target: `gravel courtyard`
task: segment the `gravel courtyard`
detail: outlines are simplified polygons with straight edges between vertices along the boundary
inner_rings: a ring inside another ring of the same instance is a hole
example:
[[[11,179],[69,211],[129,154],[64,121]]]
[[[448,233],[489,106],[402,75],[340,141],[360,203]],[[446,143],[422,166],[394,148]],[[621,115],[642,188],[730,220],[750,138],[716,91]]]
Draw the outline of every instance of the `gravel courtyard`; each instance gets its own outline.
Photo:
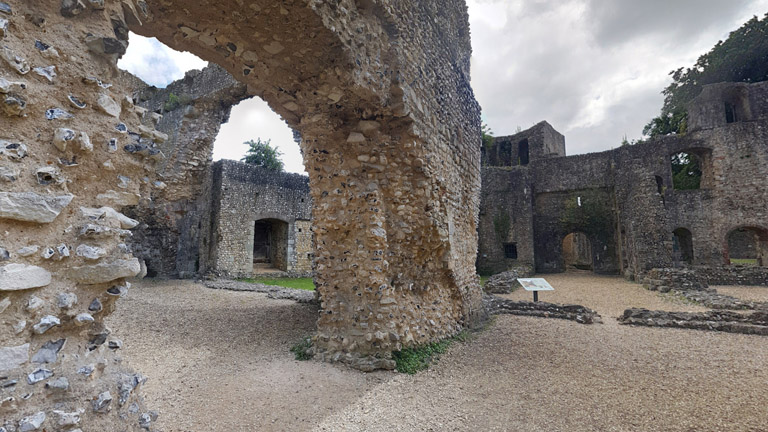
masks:
[[[411,376],[390,372],[362,373],[341,366],[294,360],[288,348],[315,328],[314,306],[266,298],[266,294],[212,290],[188,281],[144,281],[135,285],[108,321],[116,337],[123,339],[129,364],[151,378],[144,387],[148,406],[161,412],[156,426],[163,431],[419,431],[768,431],[768,337],[697,331],[619,326],[615,319],[627,307],[688,311],[705,310],[670,297],[664,297],[618,278],[571,273],[545,276],[557,291],[541,295],[543,301],[580,303],[601,313],[604,324],[585,325],[559,320],[499,315],[488,328],[467,342],[454,345],[430,370]],[[765,297],[761,288],[744,288],[745,297]],[[531,294],[519,290],[507,298],[528,299]],[[728,294],[739,296],[741,287],[728,287]]]

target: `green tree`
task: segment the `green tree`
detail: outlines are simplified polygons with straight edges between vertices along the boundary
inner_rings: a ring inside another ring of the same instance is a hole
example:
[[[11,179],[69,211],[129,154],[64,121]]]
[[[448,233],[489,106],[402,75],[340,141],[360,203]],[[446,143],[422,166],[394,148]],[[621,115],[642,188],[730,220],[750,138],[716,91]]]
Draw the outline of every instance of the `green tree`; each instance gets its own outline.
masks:
[[[720,41],[707,53],[699,57],[696,63],[690,68],[681,68],[670,72],[673,82],[662,91],[664,102],[660,116],[653,119],[643,130],[644,134],[653,137],[672,133],[685,134],[687,125],[686,105],[699,94],[703,85],[721,82],[756,82],[768,80],[768,13],[762,20],[755,16],[738,29],[732,32],[725,41]]]
[[[482,139],[483,144],[487,147],[489,147],[493,144],[493,140],[494,138],[492,135],[492,131],[490,127],[486,124],[482,123],[481,127]]]
[[[249,146],[249,148],[246,153],[246,156],[240,160],[246,163],[255,165],[279,172],[283,171],[284,165],[280,158],[282,154],[277,148],[270,145],[271,140],[262,141],[259,137],[256,141],[250,140],[243,143]]]
[[[698,157],[687,153],[678,153],[671,156],[671,163],[673,182],[673,188],[676,190],[690,190],[699,189],[702,175],[699,163]]]

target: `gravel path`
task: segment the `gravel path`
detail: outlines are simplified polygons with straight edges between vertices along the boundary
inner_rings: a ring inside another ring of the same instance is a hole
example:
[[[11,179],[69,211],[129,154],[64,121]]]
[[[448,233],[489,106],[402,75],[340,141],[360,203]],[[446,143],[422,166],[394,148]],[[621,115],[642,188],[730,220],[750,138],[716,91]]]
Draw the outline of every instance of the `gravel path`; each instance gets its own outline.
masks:
[[[131,291],[110,320],[116,335],[124,340],[130,364],[151,378],[145,387],[148,405],[161,411],[158,428],[165,431],[417,431],[768,431],[768,337],[621,326],[613,319],[627,307],[695,311],[703,308],[670,301],[618,278],[568,274],[546,277],[558,291],[541,295],[544,301],[579,303],[597,310],[604,318],[605,324],[583,325],[568,321],[499,315],[490,327],[468,342],[454,345],[431,370],[412,376],[383,372],[364,374],[340,366],[293,360],[288,348],[303,335],[313,331],[315,316],[314,306],[265,298],[265,294],[211,290],[189,282],[140,283]],[[507,297],[527,298],[531,293],[516,292]]]
[[[761,302],[768,302],[768,287],[762,286],[711,286],[716,289],[718,293],[735,297],[743,300]]]

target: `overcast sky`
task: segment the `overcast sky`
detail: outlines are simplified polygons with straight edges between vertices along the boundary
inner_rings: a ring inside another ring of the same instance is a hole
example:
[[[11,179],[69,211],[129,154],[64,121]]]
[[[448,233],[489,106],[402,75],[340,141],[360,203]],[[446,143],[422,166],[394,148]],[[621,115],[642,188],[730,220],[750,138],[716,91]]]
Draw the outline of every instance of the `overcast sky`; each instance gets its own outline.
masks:
[[[472,66],[472,85],[483,112],[483,119],[497,136],[514,134],[518,127],[525,129],[545,119],[566,136],[567,155],[604,150],[619,146],[625,134],[629,139],[640,138],[643,126],[658,113],[663,101],[660,91],[670,82],[669,72],[679,67],[692,65],[698,57],[754,15],[761,17],[768,11],[767,0],[468,0],[473,49]],[[214,148],[214,159],[241,159],[246,149],[242,142],[259,137],[271,140],[283,153],[287,172],[304,172],[300,154],[289,127],[260,100],[251,98],[234,108],[229,122],[222,127]],[[174,52],[155,40],[131,34],[128,51],[118,65],[160,88],[183,76],[186,70],[204,67],[206,63],[190,54]]]

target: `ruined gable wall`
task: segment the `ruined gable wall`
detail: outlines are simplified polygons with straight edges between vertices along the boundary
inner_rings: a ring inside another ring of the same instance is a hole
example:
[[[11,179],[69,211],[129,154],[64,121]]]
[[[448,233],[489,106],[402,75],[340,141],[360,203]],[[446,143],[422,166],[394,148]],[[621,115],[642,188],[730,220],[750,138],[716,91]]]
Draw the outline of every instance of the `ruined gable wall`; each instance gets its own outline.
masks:
[[[308,178],[299,174],[281,173],[235,161],[223,160],[214,164],[216,170],[220,172],[221,179],[215,196],[217,200],[216,210],[212,215],[214,222],[211,240],[214,256],[208,271],[220,275],[232,277],[251,277],[253,268],[253,248],[254,222],[263,219],[276,219],[288,224],[287,238],[282,241],[276,238],[272,246],[279,248],[287,247],[287,251],[280,250],[278,255],[287,257],[287,270],[289,274],[306,275],[306,272],[299,271],[298,265],[306,269],[306,262],[298,263],[298,250],[302,251],[306,260],[306,251],[312,249],[311,243],[298,245],[299,241],[304,242],[312,238],[305,235],[297,236],[299,227],[303,233],[307,226],[303,224],[297,227],[297,222],[311,220],[311,199],[309,193]]]
[[[581,194],[602,190],[600,199],[611,212],[614,220],[612,227],[606,227],[605,232],[614,231],[613,239],[606,239],[602,246],[616,251],[607,254],[606,260],[614,259],[619,265],[608,267],[612,272],[621,269],[627,277],[641,276],[650,269],[675,265],[672,232],[679,227],[691,231],[694,251],[693,264],[721,267],[726,262],[728,233],[742,226],[766,228],[767,189],[765,113],[757,105],[750,107],[754,120],[696,129],[683,136],[671,136],[631,146],[625,146],[605,152],[532,162],[531,168],[535,174],[531,184],[536,197],[534,209],[534,241],[537,245],[535,258],[538,271],[560,271],[561,249],[557,239],[566,233],[558,215],[565,206],[565,201]],[[701,189],[696,190],[673,190],[670,156],[683,150],[701,155],[703,176]],[[701,98],[706,107],[691,106],[692,115],[724,116],[724,101],[710,98],[712,92],[705,89]],[[755,92],[747,95],[751,98],[764,93],[765,82],[751,85],[736,85]],[[714,85],[715,90],[731,88],[731,84]],[[481,235],[480,250],[485,250],[485,238]],[[484,205],[483,214],[492,210]],[[694,125],[704,123],[694,119]],[[491,183],[500,180],[488,178]]]
[[[478,227],[479,243],[478,248],[477,271],[482,275],[502,272],[514,266],[527,266],[534,269],[533,228],[533,201],[532,180],[530,170],[525,167],[498,168],[494,167],[483,167],[482,172],[483,179],[481,197],[480,222]],[[516,259],[506,258],[504,248],[505,243],[515,243],[518,255]]]
[[[134,96],[140,106],[148,110],[147,121],[156,124],[157,129],[168,135],[168,140],[159,146],[165,157],[158,163],[156,184],[151,197],[139,206],[126,211],[141,222],[131,241],[135,255],[145,261],[150,275],[168,277],[192,277],[200,274],[207,264],[200,254],[200,242],[210,235],[202,221],[210,211],[211,200],[209,194],[204,193],[210,181],[211,153],[221,125],[228,121],[231,108],[246,97],[245,87],[219,66],[211,65],[200,71],[190,71],[182,78],[161,89],[145,85],[135,86]],[[243,143],[229,143],[234,146]]]
[[[482,149],[482,166],[518,166],[520,161],[520,143],[527,140],[529,147],[529,161],[560,156],[565,156],[565,137],[554,129],[549,123],[543,121],[530,128],[510,136],[494,137],[492,145],[484,145]]]

